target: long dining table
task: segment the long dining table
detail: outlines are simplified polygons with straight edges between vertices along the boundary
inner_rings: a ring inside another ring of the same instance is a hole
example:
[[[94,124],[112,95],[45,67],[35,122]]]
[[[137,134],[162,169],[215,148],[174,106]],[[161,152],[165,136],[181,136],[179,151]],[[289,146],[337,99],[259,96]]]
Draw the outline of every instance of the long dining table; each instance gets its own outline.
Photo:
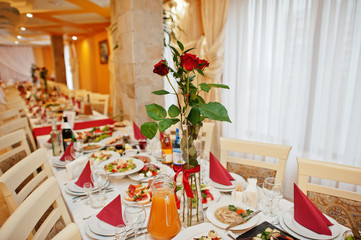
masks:
[[[92,208],[87,200],[73,201],[73,196],[68,193],[66,189],[67,185],[73,180],[68,174],[66,168],[59,168],[54,166],[53,163],[55,157],[52,156],[52,152],[47,141],[50,137],[47,135],[41,135],[37,137],[38,145],[47,149],[47,155],[49,162],[52,167],[52,171],[57,180],[67,207],[75,223],[79,226],[81,233],[83,239],[114,239],[108,237],[90,236],[89,231],[86,230],[87,222],[91,216],[96,215],[102,208]],[[130,184],[137,184],[137,182],[126,176],[126,177],[121,178],[109,176],[110,183],[109,188],[113,188],[114,190],[106,193],[105,205],[106,205],[119,195],[124,196],[127,189]],[[256,225],[260,224],[265,221],[269,222],[282,229],[276,217],[270,217],[261,212],[258,217],[258,221]],[[281,211],[288,211],[293,208],[293,203],[285,199],[280,199],[280,207]],[[234,231],[230,233],[231,236],[226,236],[224,240],[232,239],[249,230],[249,229],[238,231]],[[231,197],[230,193],[223,193],[222,192],[218,202],[224,202],[231,201]],[[341,225],[340,226],[340,233],[336,239],[342,239],[342,233],[349,229]],[[181,239],[182,233],[187,230],[183,228],[176,239]],[[147,217],[149,217],[150,211],[150,206],[145,207],[147,213]],[[151,156],[152,152],[142,152],[141,155],[147,155]],[[153,239],[150,235],[146,233],[143,234],[147,234],[147,239]],[[213,227],[220,231],[224,231],[215,226]],[[126,130],[131,132],[131,126]],[[206,217],[204,222],[210,222]],[[123,209],[124,207],[123,198],[122,200]],[[147,225],[147,219],[144,224]]]

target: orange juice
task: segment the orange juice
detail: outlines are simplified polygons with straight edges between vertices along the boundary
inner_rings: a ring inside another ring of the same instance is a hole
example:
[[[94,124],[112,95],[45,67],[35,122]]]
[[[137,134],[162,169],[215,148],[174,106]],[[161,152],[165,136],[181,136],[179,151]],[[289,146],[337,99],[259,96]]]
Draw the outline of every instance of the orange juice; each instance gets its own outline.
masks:
[[[178,213],[175,199],[174,190],[166,187],[164,188],[160,188],[153,192],[152,204],[151,209],[149,220],[147,228],[149,233],[151,234],[153,238],[161,240],[166,240],[171,239],[178,234],[181,228],[181,224]]]

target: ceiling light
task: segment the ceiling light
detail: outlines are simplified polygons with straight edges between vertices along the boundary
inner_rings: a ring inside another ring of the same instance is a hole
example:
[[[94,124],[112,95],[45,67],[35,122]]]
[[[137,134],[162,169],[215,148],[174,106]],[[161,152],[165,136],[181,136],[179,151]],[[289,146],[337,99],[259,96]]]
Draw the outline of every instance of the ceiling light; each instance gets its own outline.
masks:
[[[76,36],[72,36],[72,38],[74,41],[78,39],[77,38]]]
[[[26,31],[26,28],[24,27],[19,28],[22,30],[20,31]]]
[[[19,44],[19,41],[16,41],[13,43],[18,44]]]
[[[25,15],[29,18],[32,18],[33,16],[33,14],[29,13],[28,13]]]
[[[17,34],[17,39],[22,39],[22,36],[18,35]]]

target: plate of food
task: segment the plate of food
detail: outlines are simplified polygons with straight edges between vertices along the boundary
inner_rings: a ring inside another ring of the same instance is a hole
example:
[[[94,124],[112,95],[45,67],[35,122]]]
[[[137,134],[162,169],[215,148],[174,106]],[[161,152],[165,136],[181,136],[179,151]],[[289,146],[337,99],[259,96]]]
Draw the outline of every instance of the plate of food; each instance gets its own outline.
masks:
[[[109,159],[114,159],[114,160],[119,157],[119,154],[117,152],[111,151],[101,150],[93,153],[89,156],[89,160],[95,164],[97,164],[101,162],[105,161]]]
[[[294,237],[281,230],[270,223],[265,221],[259,225],[258,225],[239,236],[238,235],[237,240],[266,240],[270,239],[270,237],[274,237],[275,239],[284,240],[294,240],[298,239]]]
[[[150,187],[151,181],[150,179],[148,183],[141,183],[135,184],[137,185],[131,184],[129,185],[127,190],[124,195],[124,202],[127,204],[131,204],[136,202],[141,204],[145,206],[149,206],[151,205],[152,193]]]
[[[157,163],[145,163],[142,169],[137,173],[128,176],[132,179],[132,180],[144,182],[148,182],[148,180],[153,179],[154,176],[156,176],[161,173],[166,175],[170,175],[172,173],[172,169],[165,165],[164,165]]]
[[[113,160],[108,160],[103,162],[98,165],[104,168],[110,176],[123,177],[137,172],[141,170],[144,166],[144,165],[143,161],[137,159],[131,158],[119,158],[121,159]]]
[[[211,186],[205,185],[201,185],[201,191],[202,201],[202,205],[204,209],[208,207],[209,207],[209,205],[214,203],[218,201],[220,199],[221,195],[220,191],[215,188]],[[182,187],[181,186],[177,186],[176,192],[178,199],[182,199],[181,198],[182,190],[181,192]],[[195,207],[195,198],[193,204]],[[193,187],[193,191],[195,191],[195,190]]]
[[[215,203],[210,205],[206,213],[208,218],[210,222],[219,227],[223,229],[227,228],[230,224],[247,216],[252,213],[254,209],[241,202],[234,202],[231,201],[227,202],[221,202]],[[232,226],[231,230],[242,230],[250,228],[257,224],[259,216],[260,215],[256,215],[244,223],[233,227]]]
[[[189,227],[183,230],[177,235],[172,239],[175,240],[182,240],[186,239],[199,240],[226,240],[226,233],[221,229],[217,227],[216,227],[210,223],[202,223],[195,226]]]
[[[106,126],[102,127],[94,127],[89,131],[81,131],[77,132],[78,138],[83,140],[83,143],[96,143],[101,141],[106,138],[108,138],[112,136],[114,131],[114,127],[112,126]]]
[[[103,146],[99,144],[84,144],[83,149],[84,153],[89,153],[94,152],[100,150]]]

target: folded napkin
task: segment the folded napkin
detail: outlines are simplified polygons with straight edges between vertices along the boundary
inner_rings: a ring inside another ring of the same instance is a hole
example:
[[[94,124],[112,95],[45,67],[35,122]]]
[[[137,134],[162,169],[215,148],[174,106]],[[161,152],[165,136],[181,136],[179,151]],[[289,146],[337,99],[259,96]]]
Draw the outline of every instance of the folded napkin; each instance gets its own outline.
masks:
[[[71,142],[66,149],[60,159],[60,161],[65,161],[65,157],[68,156],[69,156],[73,159],[72,160],[76,159],[73,157],[74,153],[75,149],[74,151],[73,141],[71,141]]]
[[[94,185],[91,177],[91,173],[90,162],[88,161],[83,170],[78,179],[75,183],[77,185],[82,188],[84,184],[85,183],[89,181],[94,188]]]
[[[298,185],[294,184],[294,219],[301,225],[317,233],[327,235],[332,235],[331,231],[328,226],[333,225],[322,213],[307,197],[297,186]]]
[[[251,207],[256,208],[258,200],[257,180],[256,178],[255,178],[248,178],[247,181],[248,181],[248,185],[245,191],[244,192],[245,195],[247,200],[246,199],[246,204]]]
[[[231,185],[233,184],[229,181],[234,179],[229,173],[222,165],[214,155],[210,152],[210,176],[209,174],[210,179],[217,183],[219,183],[225,185]]]
[[[81,173],[88,161],[88,156],[82,156],[75,159],[75,160],[67,164],[66,165],[66,171],[68,175],[71,179],[74,179],[79,177]]]
[[[133,125],[134,137],[137,141],[138,140],[146,139],[146,137],[142,135],[140,128],[137,126],[135,122],[133,122]]]
[[[119,195],[113,200],[99,212],[96,216],[99,220],[103,221],[113,226],[116,226],[120,224],[125,224],[123,220],[122,214],[122,210],[121,199],[120,195]]]

